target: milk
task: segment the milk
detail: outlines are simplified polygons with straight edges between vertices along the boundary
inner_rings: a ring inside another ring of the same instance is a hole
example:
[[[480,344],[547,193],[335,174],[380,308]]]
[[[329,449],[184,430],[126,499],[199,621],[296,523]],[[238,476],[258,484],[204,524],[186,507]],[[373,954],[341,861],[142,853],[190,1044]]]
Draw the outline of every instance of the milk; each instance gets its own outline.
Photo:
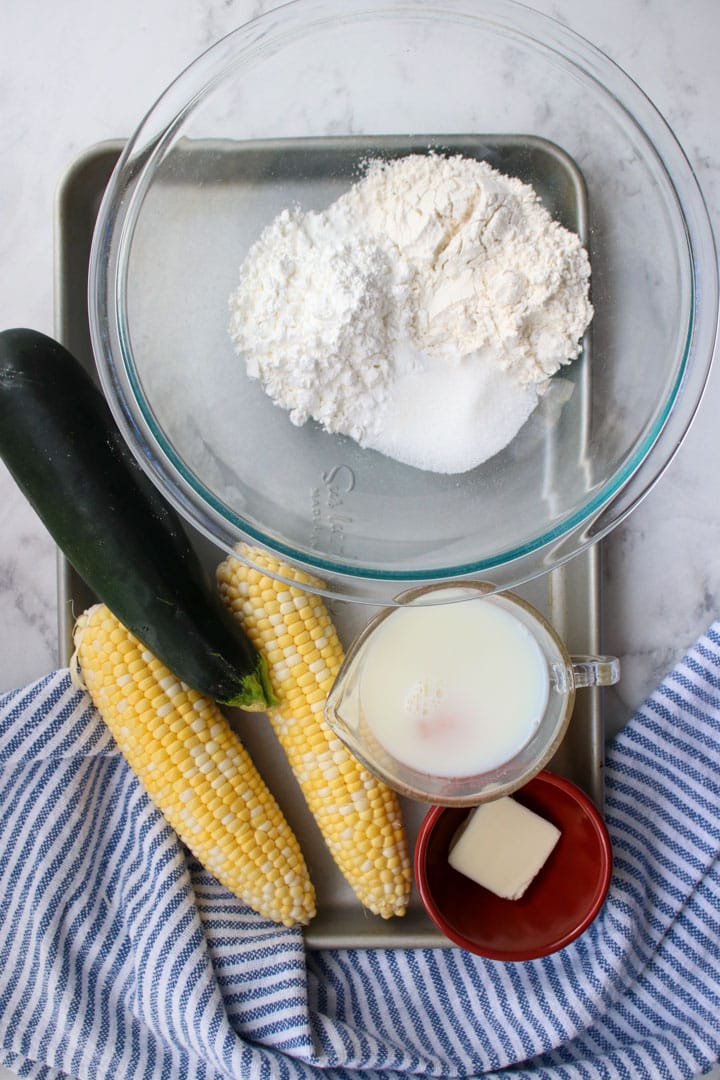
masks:
[[[512,758],[530,739],[545,712],[549,690],[548,666],[536,641],[525,625],[489,597],[479,597],[458,602],[401,607],[389,614],[367,641],[360,666],[359,695],[364,718],[377,741],[397,760],[418,771],[444,777],[460,777],[488,771]],[[443,595],[450,600],[457,591],[448,590]]]

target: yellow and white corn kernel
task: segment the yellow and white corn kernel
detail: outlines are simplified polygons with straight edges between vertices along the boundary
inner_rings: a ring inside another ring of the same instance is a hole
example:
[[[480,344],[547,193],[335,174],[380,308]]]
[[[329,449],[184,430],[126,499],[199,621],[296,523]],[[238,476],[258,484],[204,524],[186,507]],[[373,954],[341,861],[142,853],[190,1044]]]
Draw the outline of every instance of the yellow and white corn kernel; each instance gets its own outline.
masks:
[[[411,871],[407,838],[397,795],[366,769],[333,733],[324,719],[324,705],[343,660],[343,650],[331,618],[322,598],[302,587],[319,584],[303,572],[262,551],[239,544],[237,551],[241,558],[229,557],[217,568],[217,579],[222,597],[255,645],[264,652],[278,705],[268,710],[268,716],[335,862],[361,902],[373,912],[386,918],[406,913],[411,887]],[[278,580],[273,573],[298,584]]]
[[[80,616],[75,626],[75,657],[82,681],[123,754],[156,806],[201,864],[239,898],[265,917],[289,926],[308,923],[315,913],[315,894],[299,844],[278,805],[216,703],[184,685],[116,619],[107,607],[98,603]]]

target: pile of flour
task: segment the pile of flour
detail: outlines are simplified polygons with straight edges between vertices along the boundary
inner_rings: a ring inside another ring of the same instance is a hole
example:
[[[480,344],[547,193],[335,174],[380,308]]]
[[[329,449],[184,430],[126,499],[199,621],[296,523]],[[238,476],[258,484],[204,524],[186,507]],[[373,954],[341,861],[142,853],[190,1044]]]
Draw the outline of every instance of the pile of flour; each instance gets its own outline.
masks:
[[[369,163],[365,176],[323,212],[285,209],[264,231],[241,266],[239,285],[230,298],[230,333],[251,377],[259,378],[268,394],[298,425],[315,418],[328,432],[338,432],[405,463],[434,472],[461,473],[481,463],[506,446],[532,413],[551,376],[579,353],[580,341],[593,314],[588,296],[590,264],[578,237],[552,220],[531,187],[476,160],[430,154]]]

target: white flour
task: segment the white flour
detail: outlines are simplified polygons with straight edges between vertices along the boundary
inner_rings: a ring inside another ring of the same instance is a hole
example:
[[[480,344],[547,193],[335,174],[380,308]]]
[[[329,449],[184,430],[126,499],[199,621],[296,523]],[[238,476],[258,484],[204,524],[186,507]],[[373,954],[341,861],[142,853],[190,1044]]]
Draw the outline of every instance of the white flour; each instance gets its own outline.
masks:
[[[588,298],[589,262],[577,236],[553,221],[531,187],[470,158],[414,155],[391,162],[371,162],[366,176],[322,213],[285,210],[261,235],[242,265],[239,286],[231,297],[231,336],[252,377],[260,378],[267,393],[300,425],[312,416],[328,431],[340,432],[401,461],[434,472],[459,473],[478,465],[508,444],[532,412],[551,375],[578,354],[580,340],[593,314]]]

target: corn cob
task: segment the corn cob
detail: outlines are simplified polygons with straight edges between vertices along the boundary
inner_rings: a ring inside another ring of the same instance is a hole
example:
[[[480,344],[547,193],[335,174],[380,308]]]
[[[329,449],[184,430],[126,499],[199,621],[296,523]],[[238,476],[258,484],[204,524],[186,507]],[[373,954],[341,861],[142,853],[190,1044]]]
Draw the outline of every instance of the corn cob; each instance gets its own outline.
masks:
[[[315,895],[299,845],[276,802],[216,703],[180,682],[104,605],[96,604],[79,617],[74,631],[75,658],[81,679],[122,752],[157,807],[202,865],[235,895],[265,917],[289,926],[307,923],[315,913]]]
[[[386,918],[406,912],[411,883],[408,846],[397,796],[359,762],[329,728],[324,717],[324,704],[343,659],[343,651],[324,601],[301,587],[317,583],[302,571],[277,560],[269,554],[240,544],[236,550],[242,558],[229,557],[218,566],[217,577],[221,595],[256,647],[261,647],[266,657],[278,705],[268,710],[269,719],[335,862],[361,902],[373,912]],[[299,584],[291,585],[272,577],[274,573]]]

